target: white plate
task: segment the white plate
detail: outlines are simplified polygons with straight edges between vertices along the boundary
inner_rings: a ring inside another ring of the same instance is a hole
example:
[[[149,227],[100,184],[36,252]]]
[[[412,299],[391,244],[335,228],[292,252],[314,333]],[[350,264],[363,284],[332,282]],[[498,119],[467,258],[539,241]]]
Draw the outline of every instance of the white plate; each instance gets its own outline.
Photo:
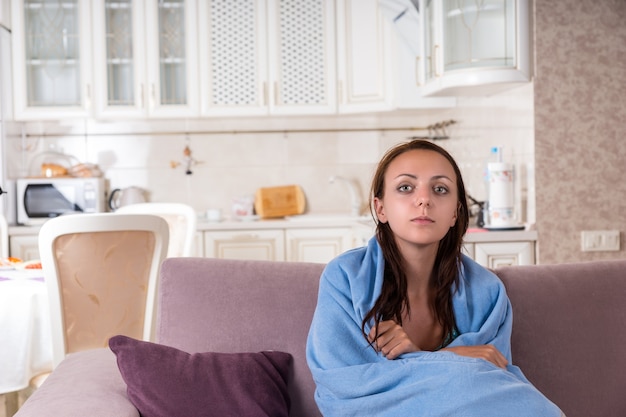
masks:
[[[483,228],[492,231],[515,231],[524,230],[526,226],[522,225],[502,226],[489,226],[485,225],[487,226],[483,226]]]
[[[259,220],[260,218],[260,216],[256,215],[249,215],[247,216],[236,216],[236,218],[237,220],[246,222]]]

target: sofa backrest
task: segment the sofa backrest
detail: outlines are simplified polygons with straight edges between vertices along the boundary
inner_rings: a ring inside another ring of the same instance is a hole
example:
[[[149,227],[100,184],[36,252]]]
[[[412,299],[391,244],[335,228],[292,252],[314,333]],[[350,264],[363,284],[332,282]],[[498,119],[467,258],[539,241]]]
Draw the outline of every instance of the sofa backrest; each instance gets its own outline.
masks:
[[[506,286],[513,309],[512,353],[514,362],[535,386],[560,407],[568,417],[603,417],[626,416],[626,396],[622,393],[626,383],[626,260],[567,264],[503,267],[495,270]],[[218,351],[225,352],[255,352],[263,350],[279,350],[291,353],[294,359],[290,388],[292,416],[321,416],[314,401],[314,384],[305,359],[306,338],[316,303],[319,280],[324,264],[228,260],[206,258],[167,258],[161,267],[161,285],[157,324],[157,341],[190,352]]]
[[[561,408],[568,417],[605,417],[626,416],[626,396],[624,392],[626,385],[626,260],[617,260],[568,264],[503,267],[495,271],[506,285],[513,311],[512,355],[513,361],[536,387]]]
[[[157,322],[157,342],[189,352],[256,352],[264,350],[288,351],[293,357],[292,373],[290,380],[291,416],[321,416],[314,401],[315,386],[306,362],[305,353],[306,339],[316,304],[319,280],[324,264],[233,260],[209,258],[168,258],[162,263]]]

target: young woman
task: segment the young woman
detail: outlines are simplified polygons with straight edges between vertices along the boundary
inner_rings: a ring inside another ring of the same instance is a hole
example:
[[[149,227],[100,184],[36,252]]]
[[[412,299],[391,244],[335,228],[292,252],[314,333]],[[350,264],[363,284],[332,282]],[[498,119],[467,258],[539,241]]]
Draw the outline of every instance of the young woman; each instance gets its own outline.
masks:
[[[510,352],[511,308],[503,285],[496,276],[460,253],[469,218],[465,191],[459,168],[452,157],[442,148],[428,141],[416,140],[393,147],[380,161],[372,183],[370,202],[377,225],[376,234],[365,247],[346,252],[329,263],[321,277],[318,301],[307,344],[307,359],[317,386],[316,399],[323,416],[457,416],[558,417],[562,415],[559,409],[531,385],[518,368],[512,365]]]

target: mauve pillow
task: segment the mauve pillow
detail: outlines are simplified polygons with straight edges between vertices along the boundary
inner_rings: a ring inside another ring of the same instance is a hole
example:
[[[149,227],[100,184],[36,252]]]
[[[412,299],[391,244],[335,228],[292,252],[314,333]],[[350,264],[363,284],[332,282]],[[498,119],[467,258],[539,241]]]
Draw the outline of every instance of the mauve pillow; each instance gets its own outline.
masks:
[[[143,417],[165,417],[216,416],[223,417],[288,416],[290,402],[287,387],[287,377],[290,369],[291,355],[283,352],[269,351],[254,353],[221,353],[211,352],[190,354],[174,348],[118,335],[109,339],[109,346],[116,355],[119,369],[126,384],[128,397]]]

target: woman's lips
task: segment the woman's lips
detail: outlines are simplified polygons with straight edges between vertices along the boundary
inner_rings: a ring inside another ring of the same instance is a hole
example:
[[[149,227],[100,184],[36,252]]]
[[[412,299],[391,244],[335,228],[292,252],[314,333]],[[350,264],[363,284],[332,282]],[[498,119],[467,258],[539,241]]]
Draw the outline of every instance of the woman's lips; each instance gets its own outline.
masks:
[[[412,219],[412,222],[420,224],[429,224],[434,223],[434,220],[427,216],[419,216],[417,217]]]

